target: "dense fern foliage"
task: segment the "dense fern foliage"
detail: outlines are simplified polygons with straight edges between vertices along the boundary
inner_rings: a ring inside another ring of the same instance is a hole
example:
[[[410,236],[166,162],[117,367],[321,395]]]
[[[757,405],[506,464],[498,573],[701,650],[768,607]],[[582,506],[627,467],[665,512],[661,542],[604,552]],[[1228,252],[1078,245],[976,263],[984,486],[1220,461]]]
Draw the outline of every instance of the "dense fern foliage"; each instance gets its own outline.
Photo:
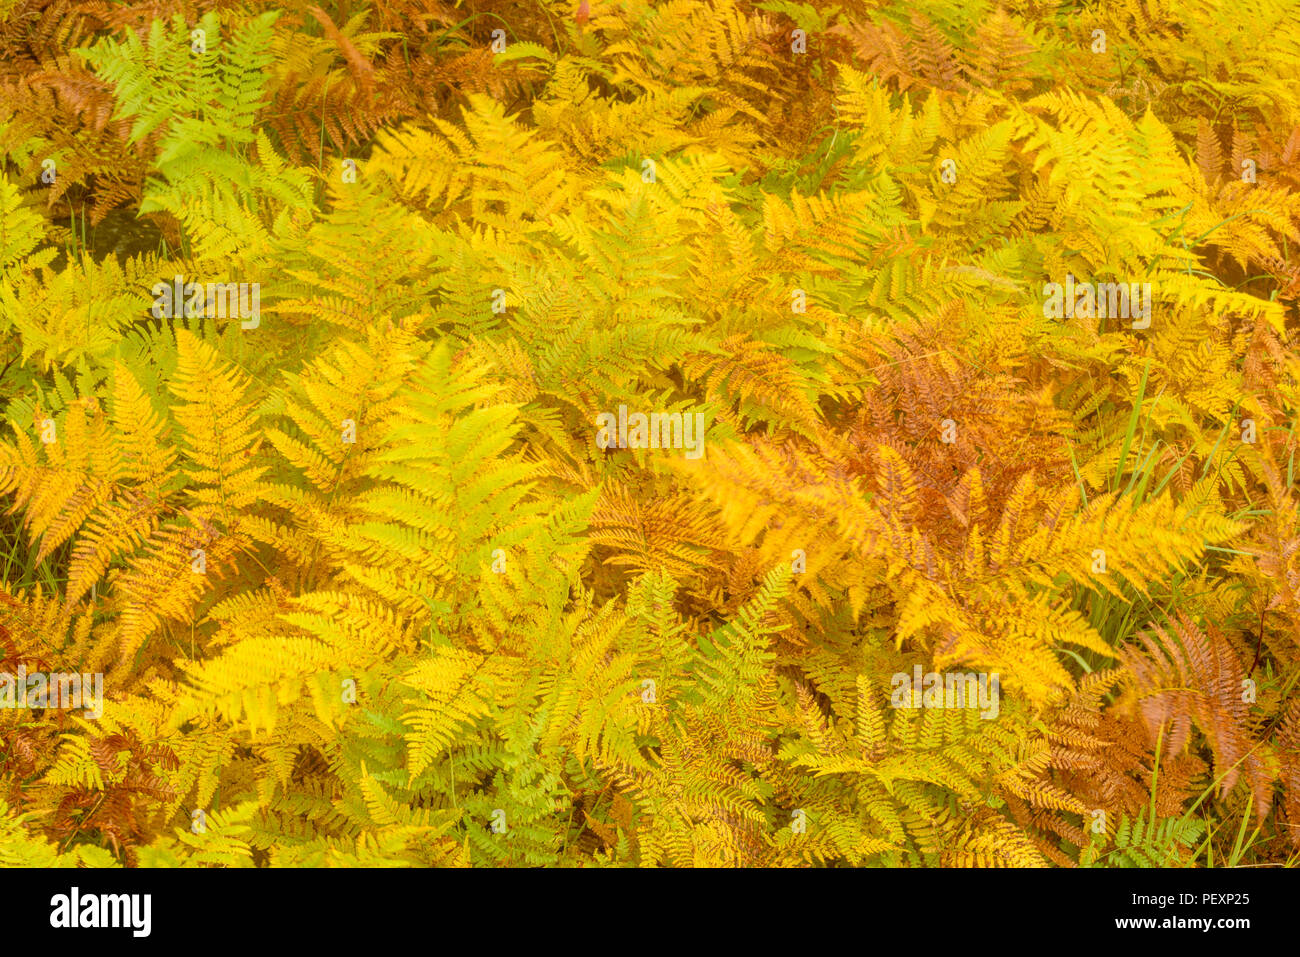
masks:
[[[1296,484],[1300,374],[1300,2],[1265,0],[1249,9],[1208,0],[907,0],[814,4],[780,0],[404,0],[374,4],[188,0],[0,0],[0,560],[0,670],[103,676],[102,713],[11,697],[0,711],[0,863],[98,866],[985,866],[1279,865],[1300,861],[1300,499]],[[898,695],[900,678],[978,674],[983,708]]]

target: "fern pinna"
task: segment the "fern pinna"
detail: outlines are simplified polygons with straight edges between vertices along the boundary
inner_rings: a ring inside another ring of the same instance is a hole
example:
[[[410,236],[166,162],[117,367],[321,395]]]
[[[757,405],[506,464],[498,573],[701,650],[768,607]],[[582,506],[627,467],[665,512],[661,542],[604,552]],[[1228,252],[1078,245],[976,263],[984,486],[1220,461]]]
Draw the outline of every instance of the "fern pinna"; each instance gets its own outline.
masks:
[[[1200,866],[1294,863],[1300,853],[1300,517],[1296,491],[1295,243],[1300,242],[1300,6],[1281,0],[1243,22],[1230,7],[1111,0],[1076,11],[938,0],[880,4],[511,0],[345,6],[0,1],[0,379],[4,565],[0,612],[0,860],[8,865],[157,866]],[[66,708],[13,679],[14,675],[102,676],[102,708]]]

